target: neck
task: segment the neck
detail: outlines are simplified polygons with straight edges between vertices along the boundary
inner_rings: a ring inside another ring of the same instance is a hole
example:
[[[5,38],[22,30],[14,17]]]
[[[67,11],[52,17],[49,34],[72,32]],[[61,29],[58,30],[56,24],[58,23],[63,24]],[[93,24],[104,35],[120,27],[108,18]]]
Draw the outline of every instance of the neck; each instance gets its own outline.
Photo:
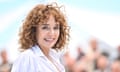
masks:
[[[6,60],[1,63],[5,64],[9,61]]]
[[[93,51],[97,51],[97,49],[95,48],[93,48]]]
[[[43,52],[46,57],[49,57],[49,51],[51,50],[47,49],[43,49]]]
[[[49,57],[49,54],[50,48],[40,47],[43,53],[46,57]]]
[[[103,71],[105,70],[105,67],[103,67],[99,68]]]

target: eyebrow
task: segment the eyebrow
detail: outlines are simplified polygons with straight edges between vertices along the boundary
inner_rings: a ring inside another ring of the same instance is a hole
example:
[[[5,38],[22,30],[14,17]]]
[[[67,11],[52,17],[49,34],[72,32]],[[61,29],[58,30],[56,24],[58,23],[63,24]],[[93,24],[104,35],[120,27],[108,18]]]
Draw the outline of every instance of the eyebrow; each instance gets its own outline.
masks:
[[[40,24],[43,25],[50,25],[48,24]]]
[[[41,26],[49,26],[49,24],[41,24]],[[57,23],[54,25],[59,26],[59,24]]]

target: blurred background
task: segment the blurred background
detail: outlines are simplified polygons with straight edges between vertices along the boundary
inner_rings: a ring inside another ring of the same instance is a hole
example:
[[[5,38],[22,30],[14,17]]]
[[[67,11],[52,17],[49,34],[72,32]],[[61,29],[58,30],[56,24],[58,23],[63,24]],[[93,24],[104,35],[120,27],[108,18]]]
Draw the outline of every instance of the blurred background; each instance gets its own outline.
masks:
[[[42,3],[46,4],[47,3],[56,2],[60,5],[64,5],[64,8],[61,10],[66,14],[68,23],[71,28],[70,33],[70,37],[71,35],[70,41],[68,45],[68,51],[65,55],[65,57],[67,56],[72,58],[75,62],[79,55],[79,51],[81,51],[85,54],[82,54],[82,56],[87,56],[87,54],[90,55],[89,52],[90,46],[92,51],[92,47],[91,46],[93,43],[98,46],[95,47],[98,49],[98,54],[99,52],[101,53],[97,55],[104,55],[104,53],[107,53],[109,56],[109,60],[110,62],[117,58],[119,56],[120,44],[120,30],[119,26],[120,22],[120,0],[0,0],[0,50],[1,52],[6,51],[9,62],[14,62],[16,58],[17,58],[19,54],[18,47],[19,47],[18,40],[18,34],[20,26],[21,26],[24,19],[30,10],[37,4]],[[0,58],[0,63],[3,63],[2,56]],[[87,60],[91,59],[88,55]],[[66,58],[65,59],[65,61],[68,62]],[[68,67],[66,62],[66,64],[64,64]],[[98,58],[94,57],[96,58],[95,60]],[[94,50],[93,53],[94,55]],[[78,71],[73,71],[76,72]]]

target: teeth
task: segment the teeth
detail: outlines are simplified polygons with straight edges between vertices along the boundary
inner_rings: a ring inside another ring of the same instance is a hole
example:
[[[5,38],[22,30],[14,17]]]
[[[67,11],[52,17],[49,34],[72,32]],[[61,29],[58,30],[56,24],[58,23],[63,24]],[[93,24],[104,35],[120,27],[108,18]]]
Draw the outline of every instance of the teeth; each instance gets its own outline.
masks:
[[[51,41],[55,39],[53,39],[46,39],[44,40]]]

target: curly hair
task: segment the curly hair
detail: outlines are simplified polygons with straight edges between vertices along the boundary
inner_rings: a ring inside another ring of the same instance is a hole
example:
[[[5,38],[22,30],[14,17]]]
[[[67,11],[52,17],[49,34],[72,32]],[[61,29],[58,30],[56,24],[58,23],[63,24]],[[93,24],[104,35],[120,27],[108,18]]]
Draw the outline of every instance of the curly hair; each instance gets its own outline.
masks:
[[[59,50],[63,49],[65,45],[69,40],[69,28],[66,21],[65,16],[60,10],[61,7],[58,7],[57,3],[56,5],[51,4],[43,5],[45,4],[40,4],[38,5],[32,9],[28,15],[27,16],[23,23],[23,25],[20,31],[19,36],[20,37],[19,40],[20,45],[20,49],[24,49],[22,50],[28,49],[37,44],[39,43],[37,43],[36,34],[36,27],[40,24],[42,24],[48,21],[49,16],[52,15],[54,16],[56,22],[59,22],[60,26],[60,34],[58,39],[56,43],[52,48],[55,49],[59,49]]]

